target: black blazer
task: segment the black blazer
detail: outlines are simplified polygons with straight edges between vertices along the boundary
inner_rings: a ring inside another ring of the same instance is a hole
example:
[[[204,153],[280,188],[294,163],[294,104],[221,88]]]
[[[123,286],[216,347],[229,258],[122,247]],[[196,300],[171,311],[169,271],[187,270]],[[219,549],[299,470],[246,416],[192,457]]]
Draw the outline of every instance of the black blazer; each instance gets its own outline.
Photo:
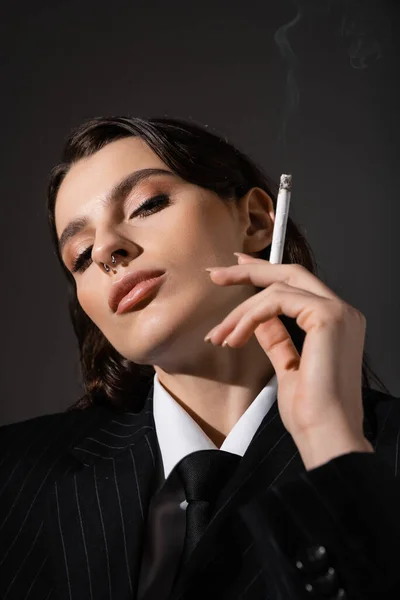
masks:
[[[262,421],[232,480],[221,494],[213,519],[171,594],[171,600],[288,600],[332,598],[354,600],[400,598],[400,489],[399,474],[400,399],[375,391],[363,390],[365,433],[377,453],[349,453],[310,471],[306,471],[293,440],[282,424],[276,402]],[[152,386],[140,413],[115,411],[104,407],[47,415],[0,427],[0,600],[135,600],[138,581],[148,507],[154,488],[159,451],[153,417],[153,390]]]

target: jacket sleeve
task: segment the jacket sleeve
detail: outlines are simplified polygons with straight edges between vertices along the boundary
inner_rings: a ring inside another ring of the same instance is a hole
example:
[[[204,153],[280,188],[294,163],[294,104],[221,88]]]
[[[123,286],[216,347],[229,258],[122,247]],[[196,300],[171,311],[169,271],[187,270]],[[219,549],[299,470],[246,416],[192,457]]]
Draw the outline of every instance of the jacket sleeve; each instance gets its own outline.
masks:
[[[322,599],[343,600],[394,600],[400,597],[400,481],[393,472],[387,463],[375,453],[352,452],[338,457],[312,470],[303,472],[294,480],[274,486],[238,510],[253,535],[268,575],[268,586],[275,586],[273,597],[279,600]]]

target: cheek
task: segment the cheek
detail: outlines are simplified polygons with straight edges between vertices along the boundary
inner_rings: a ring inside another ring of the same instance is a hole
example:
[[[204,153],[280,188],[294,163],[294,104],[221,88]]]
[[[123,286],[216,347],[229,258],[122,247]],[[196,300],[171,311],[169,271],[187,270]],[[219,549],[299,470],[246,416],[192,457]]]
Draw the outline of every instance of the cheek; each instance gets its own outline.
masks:
[[[228,217],[224,208],[216,204],[211,211],[199,211],[196,216],[196,225],[192,231],[193,234],[202,241],[202,247],[211,246],[216,253],[220,250],[224,251],[224,248],[229,247],[233,242],[235,230],[229,217]]]
[[[102,298],[101,293],[102,292],[96,291],[96,287],[92,288],[89,286],[81,286],[77,288],[77,299],[82,308],[89,318],[99,327],[101,327],[101,323],[104,318],[106,309],[108,308],[107,299]]]

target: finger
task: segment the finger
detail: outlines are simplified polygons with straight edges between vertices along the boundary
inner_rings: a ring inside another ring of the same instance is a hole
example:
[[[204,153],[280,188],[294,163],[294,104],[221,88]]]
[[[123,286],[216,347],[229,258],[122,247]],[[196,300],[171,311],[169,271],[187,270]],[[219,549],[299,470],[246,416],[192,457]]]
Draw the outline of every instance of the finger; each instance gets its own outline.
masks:
[[[303,291],[296,291],[273,288],[264,296],[263,301],[254,306],[252,310],[244,314],[227,337],[228,344],[234,347],[243,339],[248,339],[258,326],[268,320],[279,315],[283,314],[296,319],[297,324],[307,333],[313,328],[327,323],[336,321],[341,312],[339,305],[336,309],[331,301]],[[266,352],[270,351],[270,339],[261,335],[259,341]]]
[[[278,379],[279,384],[283,385],[283,374],[288,371],[299,370],[301,357],[286,327],[277,316],[262,323],[255,329],[254,333],[260,345],[270,360]],[[264,350],[265,339],[268,339],[268,351]]]
[[[293,287],[305,290],[321,297],[333,299],[341,299],[333,291],[314,275],[301,265],[297,264],[272,264],[262,259],[255,259],[251,258],[247,263],[223,267],[217,267],[210,272],[210,276],[213,282],[219,285],[240,285],[247,284],[265,288],[275,282],[280,282],[285,283]]]
[[[237,329],[240,323],[245,323],[249,322],[249,333],[247,337],[243,331],[246,341],[251,337],[254,328],[250,333],[252,318],[258,316],[259,320],[255,326],[262,322],[263,318],[267,319],[277,317],[279,313],[269,313],[268,308],[271,304],[271,294],[277,293],[300,294],[304,295],[309,306],[310,299],[318,297],[303,290],[299,290],[283,283],[273,283],[270,287],[247,299],[234,309],[215,327],[208,333],[206,337],[210,338],[213,344],[220,344]]]
[[[211,338],[212,343],[221,344],[237,325],[246,314],[251,314],[256,311],[258,306],[269,301],[271,290],[279,290],[297,293],[304,293],[308,297],[313,296],[309,292],[295,288],[283,283],[273,283],[268,288],[264,289],[248,298],[233,309],[221,322],[208,332],[205,338]]]
[[[322,299],[306,292],[285,291],[272,289],[268,297],[264,296],[264,300],[243,316],[226,339],[230,347],[235,348],[241,347],[247,343],[254,332],[260,345],[270,360],[280,382],[285,372],[296,370],[300,367],[300,356],[287,330],[277,315],[283,314],[296,319],[299,326],[306,332],[330,320],[331,302],[326,299]],[[332,316],[335,317],[336,311],[332,309]]]
[[[228,345],[233,348],[241,348],[248,342],[254,333],[260,345],[270,360],[276,374],[279,382],[283,382],[283,377],[285,373],[294,371],[299,369],[301,357],[287,329],[280,319],[276,316],[271,317],[271,301],[266,300],[265,303],[258,306],[249,314],[242,318],[227,338]],[[277,307],[274,312],[278,312],[281,310]],[[294,294],[288,292],[287,297]],[[309,302],[309,298],[305,298],[305,302]]]
[[[301,357],[286,327],[278,317],[273,317],[261,322],[257,327],[244,330],[236,335],[235,329],[235,341],[229,337],[229,346],[233,348],[239,348],[244,346],[250,339],[254,333],[260,345],[270,360],[280,382],[282,381],[282,377],[285,372],[299,369]],[[240,338],[241,333],[244,335]]]

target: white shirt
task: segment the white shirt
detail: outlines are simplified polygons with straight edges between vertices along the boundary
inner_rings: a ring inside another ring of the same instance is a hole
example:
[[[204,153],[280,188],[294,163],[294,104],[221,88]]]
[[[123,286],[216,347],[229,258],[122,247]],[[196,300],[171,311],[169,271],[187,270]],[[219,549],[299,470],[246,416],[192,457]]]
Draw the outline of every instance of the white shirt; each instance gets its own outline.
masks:
[[[153,407],[154,418],[163,472],[159,473],[159,484],[157,490],[150,503],[146,535],[146,540],[138,591],[138,599],[156,598],[160,600],[167,598],[183,547],[186,523],[185,511],[187,504],[181,484],[175,474],[168,478],[176,465],[187,455],[200,450],[222,450],[243,456],[262,421],[277,397],[277,378],[275,374],[250,405],[232,429],[219,449],[185,410],[164,388],[155,373],[154,380]]]

